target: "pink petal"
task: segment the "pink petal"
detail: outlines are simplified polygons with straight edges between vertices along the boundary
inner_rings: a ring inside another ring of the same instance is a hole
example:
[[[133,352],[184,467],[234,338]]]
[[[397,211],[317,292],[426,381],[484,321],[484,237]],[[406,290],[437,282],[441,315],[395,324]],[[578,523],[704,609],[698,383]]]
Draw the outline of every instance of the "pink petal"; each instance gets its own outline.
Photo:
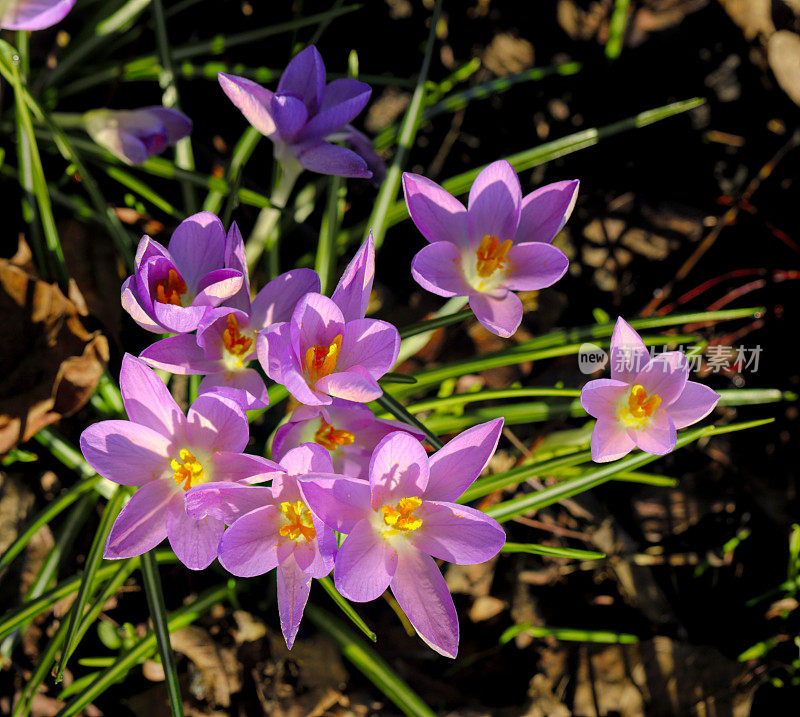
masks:
[[[422,497],[429,501],[455,501],[478,477],[487,465],[497,446],[503,425],[503,418],[498,418],[471,428],[452,438],[448,443],[429,458],[429,481]]]
[[[198,388],[198,394],[203,394],[213,392],[223,393],[240,405],[245,410],[250,410],[268,407],[268,393],[263,379],[259,373],[253,369],[245,368],[237,370],[211,374],[204,377]]]
[[[433,502],[425,500],[418,513],[424,522],[414,538],[414,547],[436,558],[460,565],[469,565],[482,563],[494,557],[500,550],[506,539],[506,534],[498,522],[475,509],[446,502]]]
[[[336,337],[345,333],[344,327],[345,323],[341,310],[331,299],[320,294],[306,294],[298,303],[294,311],[290,325],[290,334],[293,348],[298,360],[304,361],[307,350],[316,345],[322,346],[326,348],[330,346]]]
[[[285,358],[291,354],[292,349],[289,323],[276,324],[265,330],[258,333],[256,342],[258,359],[268,377],[279,383],[283,383],[282,372],[282,365]]]
[[[293,556],[289,556],[289,558],[278,565],[277,576],[277,593],[279,612],[282,631],[287,647],[291,651],[299,627],[310,591],[311,577],[301,570]]]
[[[672,451],[675,447],[677,439],[676,428],[666,410],[660,407],[648,421],[645,427],[638,430],[628,429],[628,434],[638,447],[644,451],[657,455],[663,455]]]
[[[345,322],[350,322],[365,317],[375,273],[375,249],[371,231],[368,238],[360,248],[343,273],[332,296],[333,300],[341,310]]]
[[[391,369],[397,359],[400,343],[399,333],[393,325],[383,321],[365,318],[349,321],[346,325],[346,330],[336,368],[341,371],[357,365],[366,370],[376,380]]]
[[[197,294],[192,302],[192,306],[206,306],[215,307],[224,301],[228,301],[238,293],[243,285],[244,280],[241,273],[232,269],[221,268],[210,272],[202,277],[197,284]]]
[[[507,339],[515,333],[521,322],[523,311],[522,303],[514,293],[508,292],[504,297],[500,298],[481,293],[472,293],[469,298],[469,304],[479,322],[492,333]]]
[[[667,411],[676,428],[680,429],[697,422],[709,414],[718,403],[720,396],[717,392],[705,385],[695,382],[687,381],[682,393],[673,403],[668,406]]]
[[[506,160],[499,160],[489,165],[479,173],[470,189],[468,207],[468,225],[470,247],[476,250],[485,235],[495,236],[501,241],[515,238],[520,219],[521,191],[519,180],[512,166]]]
[[[210,517],[220,520],[229,526],[239,518],[252,511],[272,503],[272,489],[266,486],[255,486],[221,480],[202,484],[189,490],[185,495],[185,510],[188,516],[193,519],[199,519]]]
[[[337,532],[346,533],[352,532],[356,524],[365,518],[370,513],[370,497],[369,484],[362,480],[335,475],[316,474],[312,473],[300,480],[299,485],[303,495],[304,501],[323,522]]]
[[[285,356],[283,362],[281,369],[281,381],[292,396],[300,403],[310,406],[328,405],[332,399],[322,391],[310,386],[305,376],[296,367],[297,362],[290,356]]]
[[[648,364],[650,357],[649,352],[637,332],[620,316],[617,320],[611,339],[610,352],[611,378],[633,384],[639,372]]]
[[[449,242],[461,248],[468,248],[467,211],[461,202],[433,181],[417,174],[403,173],[403,185],[406,203],[411,217],[418,229],[429,242]]]
[[[276,132],[276,126],[269,110],[273,93],[254,82],[244,78],[223,73],[218,73],[219,82],[224,92],[250,123],[254,127],[265,136],[269,137]]]
[[[376,399],[382,395],[383,391],[372,376],[359,366],[354,366],[343,372],[337,372],[319,379],[315,385],[316,390],[332,396],[351,401],[365,403]],[[307,402],[310,405],[315,405]]]
[[[257,331],[276,323],[289,321],[297,304],[302,297],[309,293],[319,293],[320,287],[320,280],[316,272],[310,269],[300,268],[284,273],[272,280],[261,289],[253,300],[250,313],[252,325]]]
[[[227,452],[218,452],[211,455],[210,462],[215,480],[244,482],[249,484],[266,482],[284,474],[282,467],[275,462],[262,457],[250,454]]]
[[[132,421],[148,427],[174,440],[185,435],[186,419],[164,383],[153,370],[142,361],[126,353],[123,359],[120,374],[120,389],[124,406],[127,414]]]
[[[108,420],[96,423],[85,429],[80,438],[80,448],[86,460],[98,474],[121,485],[141,486],[160,478],[169,470],[169,463],[174,447],[170,438],[145,426],[125,420]]]
[[[455,244],[445,241],[441,241],[426,246],[416,254],[412,261],[411,272],[414,279],[425,289],[437,295],[447,297],[470,295],[474,291],[464,277],[462,262],[462,251]]]
[[[181,334],[163,339],[152,344],[143,351],[139,357],[149,366],[176,374],[200,375],[217,372],[220,368],[220,361],[211,359],[207,359],[203,350],[197,343],[197,337],[192,334]]]
[[[374,450],[370,464],[370,485],[371,507],[376,510],[385,505],[397,503],[401,498],[423,496],[429,479],[429,469],[427,453],[418,440],[407,433],[398,431],[384,438]]]
[[[186,567],[192,570],[202,570],[206,568],[215,560],[224,529],[223,521],[215,518],[207,517],[197,520],[190,518],[187,514],[182,501],[174,501],[168,505],[166,520],[166,527],[170,545],[178,558]]]
[[[306,443],[285,453],[280,462],[281,467],[285,469],[286,473],[291,476],[303,476],[310,473],[334,473],[329,453],[320,445],[313,443]]]
[[[246,446],[249,439],[249,425],[243,409],[234,401],[218,394],[206,394],[198,396],[187,412],[187,436],[190,444],[211,451],[222,451],[241,453]]]
[[[67,15],[74,5],[76,0],[12,0],[6,4],[0,5],[0,28],[11,30],[20,30],[35,31],[48,28],[58,23]]]
[[[122,559],[140,555],[157,546],[167,536],[166,519],[168,507],[173,501],[182,507],[182,498],[173,482],[169,480],[155,480],[136,491],[127,504],[123,507],[110,531],[104,550],[104,559]]]
[[[163,329],[150,315],[142,306],[138,294],[135,290],[137,283],[135,275],[126,279],[122,286],[121,293],[121,303],[123,308],[139,326],[148,331],[156,333],[162,333]]]
[[[235,221],[231,225],[226,237],[225,258],[225,267],[239,272],[243,278],[243,283],[236,295],[227,300],[227,305],[247,313],[251,310],[249,271],[247,265],[244,243],[241,233]]]
[[[345,539],[336,556],[334,578],[336,588],[345,597],[356,602],[366,602],[376,599],[386,590],[396,571],[398,559],[397,551],[386,541],[380,538],[368,520],[360,520]]]
[[[154,302],[154,315],[160,325],[169,332],[178,333],[188,333],[196,330],[203,319],[206,311],[206,306],[188,306],[186,307]]]
[[[533,242],[542,242],[549,243],[561,230],[571,214],[577,197],[579,186],[579,180],[570,180],[550,184],[542,187],[529,194],[522,199],[519,225],[514,243]]]
[[[594,428],[591,439],[591,450],[593,462],[609,462],[620,458],[626,455],[634,448],[635,444],[624,425],[617,420],[599,419]]]
[[[254,510],[239,518],[223,535],[219,549],[219,561],[227,571],[239,577],[251,577],[263,574],[278,566],[277,544],[280,540],[279,531],[282,521],[282,514],[277,506],[269,505]]]
[[[586,412],[593,417],[599,419],[617,420],[621,401],[630,389],[629,383],[612,379],[599,379],[588,382],[583,388],[580,397],[581,404]]]
[[[217,216],[209,212],[199,212],[182,221],[172,235],[168,247],[176,265],[190,289],[196,288],[199,282],[206,274],[224,267],[226,240],[226,234],[222,224]]]
[[[509,250],[507,257],[508,265],[508,274],[504,284],[508,289],[529,291],[542,289],[551,286],[564,276],[569,266],[569,260],[561,250],[549,244],[533,242],[534,243],[516,244]]]
[[[459,633],[458,618],[452,598],[438,567],[431,557],[411,546],[400,552],[397,567],[391,582],[392,592],[406,615],[424,642],[437,652],[447,657],[455,658],[458,650]]]
[[[667,352],[657,356],[645,366],[636,378],[635,383],[642,385],[649,394],[655,394],[661,397],[661,405],[666,407],[673,403],[682,393],[687,382],[689,370],[689,364],[685,355],[680,352]]]

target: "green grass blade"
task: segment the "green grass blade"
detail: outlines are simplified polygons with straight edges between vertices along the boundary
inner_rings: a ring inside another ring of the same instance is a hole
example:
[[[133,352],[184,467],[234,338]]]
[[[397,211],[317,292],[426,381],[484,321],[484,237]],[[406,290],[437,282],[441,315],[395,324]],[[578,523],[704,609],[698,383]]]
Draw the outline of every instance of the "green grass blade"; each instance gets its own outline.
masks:
[[[413,336],[457,323],[472,317],[473,313],[471,309],[466,309],[411,324],[399,330],[401,339],[405,339]]]
[[[183,711],[182,702],[174,652],[171,647],[170,634],[159,573],[152,551],[148,551],[140,557],[142,575],[153,627],[164,672],[171,711],[173,717],[183,717]]]
[[[606,644],[635,644],[639,642],[639,638],[632,634],[604,631],[586,630],[571,628],[564,628],[536,626],[531,623],[522,623],[506,629],[501,635],[499,639],[500,644],[506,644],[519,635],[524,633],[537,638],[553,638],[564,641]]]
[[[326,295],[333,282],[336,259],[335,241],[339,231],[344,212],[346,198],[346,183],[342,177],[333,176],[328,179],[329,186],[327,202],[321,225],[318,246],[315,259],[315,269],[320,278],[322,294]]]
[[[388,214],[396,199],[407,157],[412,146],[421,122],[421,115],[424,108],[425,86],[431,62],[442,4],[442,0],[436,0],[432,14],[430,30],[427,40],[423,61],[414,91],[399,132],[397,152],[381,186],[370,217],[367,224],[367,231],[372,230],[376,251],[381,247],[387,226]]]
[[[443,447],[443,443],[434,432],[433,432],[422,422],[406,410],[402,404],[390,395],[385,392],[376,401],[382,408],[399,420],[415,427],[422,431],[425,435],[429,443],[437,450]]]
[[[605,47],[605,55],[610,60],[616,59],[620,54],[623,48],[625,31],[627,25],[630,0],[615,0],[614,8],[609,23],[608,38]]]
[[[75,639],[82,616],[94,585],[97,571],[100,566],[106,539],[112,525],[123,505],[127,492],[124,487],[119,486],[105,507],[100,523],[97,529],[87,557],[79,588],[75,599],[70,609],[69,626],[64,649],[56,671],[55,679],[58,683],[62,678],[68,657],[73,652],[76,645]]]
[[[584,560],[602,559],[606,557],[604,553],[593,551],[558,547],[529,543],[520,543],[506,542],[501,549],[501,552],[508,553],[523,553],[541,555],[551,557]]]
[[[317,580],[319,583],[345,615],[363,632],[365,636],[373,642],[377,642],[377,636],[368,626],[356,611],[350,602],[339,593],[330,577],[326,576]]]
[[[151,630],[132,647],[117,659],[110,667],[103,671],[65,706],[56,717],[69,717],[79,712],[116,682],[124,677],[128,671],[153,652],[158,647],[155,633]],[[223,601],[229,594],[228,583],[208,589],[202,593],[193,601],[177,609],[169,615],[166,626],[167,632],[174,632],[192,623],[216,604]]]
[[[336,643],[344,657],[358,669],[405,714],[411,717],[434,717],[434,713],[408,685],[403,681],[385,661],[342,622],[325,611],[309,603],[304,614],[321,630],[325,633]]]
[[[173,218],[181,221],[185,215],[157,193],[147,184],[136,177],[126,170],[119,167],[109,166],[104,169],[108,176],[138,195],[143,199]]]
[[[243,168],[249,160],[259,143],[263,135],[252,126],[248,126],[235,146],[226,173],[225,179],[230,189],[238,188]],[[223,204],[226,194],[222,192],[210,190],[203,205],[203,210],[218,214]],[[228,205],[224,214],[223,222],[227,227],[233,208],[232,202],[236,196],[235,192],[230,192],[231,201]],[[216,72],[213,77],[216,81]]]

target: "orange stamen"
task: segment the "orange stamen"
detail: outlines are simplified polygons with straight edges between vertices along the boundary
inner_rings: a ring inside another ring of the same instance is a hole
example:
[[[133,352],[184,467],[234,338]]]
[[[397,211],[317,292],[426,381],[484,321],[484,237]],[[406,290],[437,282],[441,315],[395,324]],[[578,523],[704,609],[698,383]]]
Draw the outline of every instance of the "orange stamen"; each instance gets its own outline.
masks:
[[[159,280],[155,286],[156,300],[160,303],[182,306],[182,302],[180,297],[186,294],[188,290],[187,284],[175,269],[170,268],[166,279]]]
[[[381,508],[385,525],[395,530],[407,532],[418,530],[423,525],[423,520],[413,514],[420,506],[422,502],[421,497],[408,497],[400,500],[395,506],[385,505]]]
[[[633,386],[628,401],[628,405],[631,415],[636,418],[651,417],[661,402],[661,397],[656,394],[649,395],[642,385],[637,384]]]
[[[173,477],[175,483],[185,491],[203,482],[204,472],[202,465],[188,449],[184,448],[179,451],[179,459],[172,459],[170,465],[174,472]]]
[[[333,342],[327,347],[319,345],[315,345],[307,349],[305,357],[306,366],[309,379],[312,384],[321,378],[330,375],[335,369],[337,360],[341,349],[342,341],[342,334],[336,336]]]
[[[242,335],[238,322],[235,315],[231,313],[227,317],[227,327],[223,333],[223,343],[226,350],[241,361],[246,356],[250,353],[253,343],[253,338]]]
[[[341,446],[353,444],[356,438],[353,433],[348,431],[336,429],[323,418],[321,418],[321,423],[320,427],[315,434],[314,440],[325,448],[330,451],[336,450]]]
[[[476,269],[479,276],[485,278],[491,276],[497,269],[502,268],[505,263],[507,254],[513,244],[513,240],[506,240],[501,243],[497,237],[487,234],[483,238],[479,247],[476,251],[477,263]]]
[[[311,513],[303,502],[299,500],[293,503],[283,502],[279,505],[286,521],[279,531],[281,536],[287,537],[296,542],[310,541],[315,539],[316,535]]]

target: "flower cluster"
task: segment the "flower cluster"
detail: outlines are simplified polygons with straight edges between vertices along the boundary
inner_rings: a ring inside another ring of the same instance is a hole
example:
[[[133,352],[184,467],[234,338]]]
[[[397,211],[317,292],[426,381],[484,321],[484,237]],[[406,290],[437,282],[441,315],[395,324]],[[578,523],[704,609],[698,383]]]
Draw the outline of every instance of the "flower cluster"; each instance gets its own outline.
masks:
[[[140,328],[164,336],[121,364],[120,387],[128,420],[107,420],[88,427],[81,436],[81,449],[88,463],[107,480],[137,488],[113,524],[104,550],[106,559],[141,555],[167,538],[177,557],[190,569],[203,570],[216,560],[234,576],[252,577],[276,570],[281,626],[289,648],[295,640],[312,581],[334,572],[334,585],[343,596],[357,602],[373,601],[389,588],[423,640],[441,655],[457,655],[458,625],[454,604],[435,559],[466,565],[489,560],[502,549],[506,533],[493,518],[456,502],[484,469],[497,447],[503,418],[468,428],[430,456],[423,444],[424,434],[402,422],[377,418],[367,404],[383,395],[379,381],[397,362],[401,339],[395,326],[366,316],[375,273],[375,247],[371,235],[357,251],[330,297],[321,294],[317,272],[299,267],[277,277],[252,294],[244,243],[236,223],[227,230],[215,215],[201,211],[180,223],[166,247],[146,235],[139,244],[133,274],[122,285],[121,303]],[[465,296],[481,324],[502,337],[511,336],[522,322],[522,304],[515,291],[547,288],[565,275],[569,260],[551,243],[573,211],[578,181],[552,183],[523,197],[519,180],[510,163],[498,160],[478,173],[466,206],[429,179],[406,173],[402,181],[410,216],[428,243],[414,258],[410,273],[424,288],[443,296]],[[310,46],[291,61],[273,93],[241,77],[219,75],[223,89],[248,120],[274,143],[276,160],[292,173],[304,169],[367,179],[377,165],[368,141],[348,124],[369,100],[370,87],[350,79],[327,83],[320,53]],[[668,453],[676,446],[676,429],[700,420],[716,406],[717,393],[688,379],[687,359],[676,351],[650,359],[642,339],[620,318],[611,341],[612,378],[592,381],[583,388],[581,404],[596,419],[591,452],[596,462],[621,458],[635,446],[654,454]],[[246,452],[250,436],[247,411],[269,406],[265,376],[286,388],[298,405],[272,436],[271,459]],[[195,399],[184,414],[155,370],[203,376]],[[165,133],[119,140],[120,153],[147,156],[156,144],[170,141],[172,117],[151,109]],[[134,117],[117,119],[117,127],[134,126]]]

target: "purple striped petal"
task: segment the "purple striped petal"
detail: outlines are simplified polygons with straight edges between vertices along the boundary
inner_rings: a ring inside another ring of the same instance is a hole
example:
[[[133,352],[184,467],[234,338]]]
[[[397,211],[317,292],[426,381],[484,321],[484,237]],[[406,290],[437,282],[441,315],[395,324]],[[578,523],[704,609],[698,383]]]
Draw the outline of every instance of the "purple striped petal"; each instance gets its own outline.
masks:
[[[494,557],[500,550],[506,539],[505,532],[498,522],[475,509],[446,502],[436,502],[424,501],[419,512],[423,524],[414,540],[414,546],[435,558],[442,559],[454,564],[469,565],[482,563]]]
[[[35,31],[45,29],[58,23],[67,15],[74,5],[76,0],[11,0],[0,8],[0,28],[11,30],[20,30]]]
[[[676,428],[684,428],[700,420],[709,414],[718,403],[720,396],[717,392],[705,385],[695,382],[687,381],[681,394],[673,403],[668,406],[667,411]]]
[[[197,306],[208,306],[215,307],[223,301],[226,301],[238,293],[243,285],[243,277],[241,273],[232,269],[217,269],[205,275],[198,283],[198,293],[192,303]]]
[[[598,419],[593,431],[591,439],[591,450],[593,462],[609,462],[620,458],[626,455],[634,448],[635,444],[624,425],[620,421],[607,419]]]
[[[661,397],[661,405],[666,407],[673,403],[682,393],[687,382],[689,370],[689,361],[682,352],[668,352],[656,356],[637,376],[635,383],[643,386],[648,394],[655,394]]]
[[[373,377],[364,369],[359,366],[354,366],[342,372],[337,372],[321,378],[315,383],[315,389],[330,396],[361,403],[365,403],[379,398],[384,393]],[[306,405],[327,405],[330,401],[325,402]]]
[[[282,631],[287,647],[291,651],[302,618],[304,609],[310,592],[311,578],[298,565],[292,554],[288,559],[279,564],[277,572],[277,593],[279,613]]]
[[[389,585],[397,569],[398,553],[387,541],[381,539],[368,520],[361,520],[353,528],[344,541],[336,556],[335,563],[334,580],[337,590],[345,597],[356,602],[367,602],[375,599],[381,595]]]
[[[345,334],[345,325],[341,310],[331,299],[320,294],[307,294],[298,303],[294,311],[290,325],[290,333],[293,350],[300,361],[304,360],[307,349],[319,344],[326,348],[331,345],[336,337]]]
[[[648,363],[650,359],[649,352],[637,332],[620,316],[617,320],[611,339],[610,352],[611,378],[633,384],[638,374]]]
[[[666,410],[660,407],[649,419],[644,427],[638,430],[628,429],[628,434],[640,449],[649,453],[660,455],[666,454],[674,450],[677,439],[676,428]]]
[[[423,288],[437,295],[447,297],[470,295],[474,291],[465,279],[462,264],[462,250],[454,244],[447,241],[440,241],[426,246],[414,256],[411,267],[412,276]]]
[[[367,516],[370,510],[370,490],[367,481],[340,476],[310,473],[299,481],[299,486],[306,503],[323,522],[337,532],[348,533],[352,532],[356,524]]]
[[[163,333],[163,327],[155,321],[152,317],[143,307],[136,289],[137,285],[136,276],[131,276],[126,279],[123,284],[121,290],[121,303],[123,308],[140,327],[150,332],[159,333]]]
[[[507,339],[515,333],[521,322],[523,311],[522,301],[512,292],[508,292],[504,297],[500,298],[488,294],[472,293],[469,298],[469,305],[479,322],[492,333]]]
[[[154,302],[153,306],[155,318],[160,325],[169,332],[176,333],[188,333],[196,330],[204,318],[207,306],[190,306],[186,307],[169,304]]]
[[[187,436],[190,444],[212,452],[221,451],[240,453],[244,450],[249,439],[249,426],[245,412],[235,401],[218,394],[204,394],[195,399],[187,413]]]
[[[191,291],[195,289],[202,278],[210,272],[224,267],[226,240],[226,234],[219,218],[210,212],[199,212],[182,221],[173,233],[169,243],[169,251]]]
[[[212,454],[210,461],[216,480],[241,482],[246,483],[261,483],[278,477],[284,474],[284,470],[275,462],[265,458],[251,454],[227,452],[223,451]]]
[[[581,405],[588,414],[597,419],[617,420],[620,404],[630,389],[630,385],[622,381],[611,379],[599,379],[588,382],[583,388],[580,397]]]
[[[228,525],[232,524],[239,518],[252,511],[272,503],[272,489],[265,486],[253,486],[240,483],[223,481],[202,484],[188,491],[185,496],[185,510],[188,516],[193,519],[199,519],[210,517],[221,521]]]
[[[139,358],[153,368],[169,371],[174,374],[193,375],[200,375],[213,373],[221,369],[221,361],[207,359],[204,350],[198,345],[196,336],[192,334],[179,334],[153,343],[142,352]]]
[[[158,480],[150,483],[137,490],[118,515],[107,539],[104,551],[104,559],[122,559],[140,555],[157,546],[167,535],[166,521],[168,508],[173,502],[182,508],[183,500],[179,490],[171,480]]]
[[[289,476],[302,476],[312,473],[334,473],[329,453],[320,444],[306,443],[286,452],[279,463]]]
[[[497,237],[501,241],[512,239],[516,234],[520,219],[521,191],[519,180],[511,165],[506,160],[500,160],[491,164],[479,173],[471,187],[469,195],[467,224],[471,249],[477,249],[484,236],[488,235]]]
[[[218,80],[224,92],[250,123],[254,127],[265,136],[270,137],[276,132],[275,122],[269,110],[273,93],[250,80],[240,77],[223,73],[218,73]]]
[[[197,520],[190,518],[187,514],[182,501],[173,501],[168,505],[166,519],[166,529],[170,544],[178,559],[188,568],[192,570],[204,570],[216,559],[220,542],[225,527],[221,520],[211,517],[207,517]]]
[[[432,558],[410,546],[400,552],[395,573],[391,581],[391,589],[397,601],[423,641],[438,653],[455,659],[458,650],[459,632],[458,618],[453,601],[444,579]]]
[[[268,377],[278,383],[284,383],[282,375],[282,367],[284,360],[292,351],[290,332],[290,325],[287,321],[270,327],[257,335],[256,345],[258,359]]]
[[[384,505],[396,503],[402,498],[424,495],[429,478],[429,469],[427,453],[419,441],[405,432],[395,432],[383,439],[374,450],[370,464],[370,499],[373,510],[378,510]]]
[[[417,174],[403,173],[403,185],[406,203],[411,217],[418,229],[429,242],[450,242],[464,249],[468,247],[467,211],[461,202],[433,181]]]
[[[237,520],[223,535],[219,548],[219,561],[227,571],[239,577],[251,577],[265,573],[278,566],[278,543],[282,540],[279,535],[279,530],[282,523],[282,514],[276,505],[268,505],[249,512]]]
[[[309,293],[320,293],[320,280],[316,272],[310,269],[300,268],[282,274],[271,281],[260,290],[253,301],[250,313],[251,323],[254,329],[261,330],[275,323],[289,321],[297,304],[303,296]]]
[[[304,168],[318,173],[353,178],[371,178],[372,174],[363,158],[353,151],[347,148],[325,142],[317,142],[302,146],[298,158],[299,162]]]
[[[174,441],[182,438],[185,434],[186,418],[164,383],[153,370],[142,361],[126,353],[123,358],[120,374],[120,389],[125,410],[131,421],[148,427]]]
[[[537,242],[550,243],[561,230],[571,214],[577,197],[579,186],[579,180],[570,180],[550,184],[542,187],[529,194],[522,199],[519,225],[514,243]]]
[[[245,411],[257,409],[266,408],[269,402],[267,388],[260,374],[255,369],[245,368],[236,370],[210,374],[204,377],[198,388],[198,394],[215,393],[223,393],[240,405]]]
[[[539,243],[528,243],[513,245],[507,254],[508,273],[504,283],[509,290],[526,291],[538,290],[551,286],[563,277],[569,266],[569,260],[563,251],[549,244]]]
[[[371,319],[360,319],[347,322],[343,341],[337,365],[340,370],[346,370],[354,366],[360,366],[376,379],[382,376],[393,367],[398,355],[400,342],[399,333],[393,325],[383,321]]]
[[[465,491],[481,474],[496,449],[503,426],[503,418],[498,418],[471,428],[452,438],[448,443],[429,458],[429,479],[424,493],[422,497],[429,501],[443,501],[452,502],[459,498]]]
[[[343,273],[332,296],[332,300],[340,308],[345,322],[350,322],[365,317],[375,274],[375,254],[374,241],[370,230],[368,238],[360,248]]]

